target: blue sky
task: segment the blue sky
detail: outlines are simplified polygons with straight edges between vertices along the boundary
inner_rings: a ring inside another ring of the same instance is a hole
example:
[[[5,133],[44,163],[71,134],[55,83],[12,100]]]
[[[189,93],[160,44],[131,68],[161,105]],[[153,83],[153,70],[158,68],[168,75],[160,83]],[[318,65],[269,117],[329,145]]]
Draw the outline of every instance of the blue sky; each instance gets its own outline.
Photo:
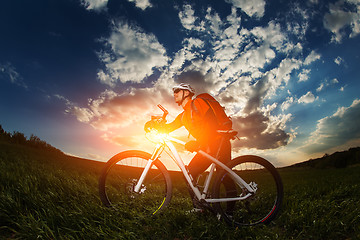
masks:
[[[0,123],[6,131],[21,131],[27,136],[34,134],[68,154],[104,161],[116,153],[126,149],[139,149],[150,150],[152,145],[146,141],[142,127],[152,114],[162,113],[155,106],[160,103],[171,112],[169,121],[182,110],[173,102],[171,87],[180,82],[187,82],[193,85],[198,93],[209,92],[219,100],[233,119],[235,129],[239,131],[240,140],[233,142],[233,155],[255,154],[265,157],[279,167],[353,147],[360,146],[360,98],[359,94],[360,58],[360,0],[328,1],[315,0],[293,1],[237,0],[189,1],[115,0],[39,0],[35,1],[5,0],[0,10]],[[181,129],[173,135],[185,138],[186,132]]]

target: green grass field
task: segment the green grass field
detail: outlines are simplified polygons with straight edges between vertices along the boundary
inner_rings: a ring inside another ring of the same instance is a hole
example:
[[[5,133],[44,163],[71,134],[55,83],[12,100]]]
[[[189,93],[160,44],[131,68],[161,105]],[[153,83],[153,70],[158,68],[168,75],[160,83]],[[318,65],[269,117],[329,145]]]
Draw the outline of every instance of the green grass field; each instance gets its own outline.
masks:
[[[284,200],[282,209],[278,217],[268,225],[261,225],[253,227],[231,228],[211,214],[186,214],[186,210],[192,208],[183,178],[173,175],[173,180],[175,187],[171,204],[161,215],[146,218],[130,215],[131,209],[112,210],[105,207],[100,202],[97,183],[103,163],[83,160],[56,153],[24,146],[0,142],[0,239],[7,239],[360,239],[360,166],[337,169],[323,169],[287,168],[279,170],[284,183]]]

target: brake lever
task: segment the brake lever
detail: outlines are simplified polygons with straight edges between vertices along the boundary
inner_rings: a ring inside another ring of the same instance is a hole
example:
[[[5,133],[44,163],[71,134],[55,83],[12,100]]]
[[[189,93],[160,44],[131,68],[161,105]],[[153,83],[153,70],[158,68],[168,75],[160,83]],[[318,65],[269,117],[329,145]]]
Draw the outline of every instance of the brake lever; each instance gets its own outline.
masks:
[[[163,120],[165,120],[167,115],[168,115],[168,111],[161,105],[160,104],[156,105],[163,111],[163,117],[162,115]]]

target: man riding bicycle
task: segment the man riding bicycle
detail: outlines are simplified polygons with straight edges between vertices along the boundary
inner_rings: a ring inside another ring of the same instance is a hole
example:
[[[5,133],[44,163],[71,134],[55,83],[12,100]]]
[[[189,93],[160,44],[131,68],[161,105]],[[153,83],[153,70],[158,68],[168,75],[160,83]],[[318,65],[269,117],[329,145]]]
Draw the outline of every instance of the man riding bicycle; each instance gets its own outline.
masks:
[[[160,132],[170,132],[184,126],[196,140],[186,143],[170,136],[165,135],[163,141],[157,144],[152,154],[136,150],[129,150],[121,152],[112,157],[106,164],[99,180],[99,189],[101,201],[108,207],[117,205],[124,206],[123,201],[129,202],[138,208],[139,212],[145,212],[154,215],[170,203],[172,191],[171,176],[161,161],[160,156],[166,146],[170,152],[166,151],[179,166],[184,176],[195,208],[187,213],[208,210],[226,221],[233,226],[253,225],[261,223],[268,223],[275,217],[281,205],[283,194],[283,188],[281,178],[272,164],[261,157],[250,155],[236,157],[230,161],[231,157],[231,147],[230,140],[236,136],[237,132],[232,130],[232,123],[219,103],[210,95],[205,93],[193,98],[195,91],[189,84],[179,84],[173,88],[175,102],[183,108],[183,112],[179,114],[173,122],[166,124],[167,110],[158,105],[164,113],[162,117],[152,116],[150,121],[145,124],[144,129],[148,134],[152,129],[156,129]],[[172,141],[185,146],[187,150],[197,153],[186,168]],[[208,168],[211,163],[213,164],[203,186],[198,186],[198,176]],[[131,212],[137,212],[133,208]]]
[[[193,98],[195,91],[189,84],[182,83],[173,87],[174,100],[177,104],[182,107],[184,111],[178,115],[174,121],[168,124],[163,125],[162,129],[167,132],[171,132],[183,126],[184,126],[196,140],[187,142],[185,146],[186,150],[193,152],[198,150],[202,150],[224,163],[231,160],[231,146],[230,139],[223,138],[217,131],[218,130],[218,120],[216,114],[208,103],[203,98]],[[200,174],[206,170],[210,166],[211,162],[198,153],[196,154],[187,167],[190,174],[195,182]]]

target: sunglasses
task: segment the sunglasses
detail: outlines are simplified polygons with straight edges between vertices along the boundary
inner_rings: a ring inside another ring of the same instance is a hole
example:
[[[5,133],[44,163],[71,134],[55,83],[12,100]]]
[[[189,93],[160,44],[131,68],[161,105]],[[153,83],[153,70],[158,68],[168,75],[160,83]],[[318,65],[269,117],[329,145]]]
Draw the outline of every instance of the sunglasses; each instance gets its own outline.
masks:
[[[176,89],[175,88],[174,93],[177,93],[182,90],[180,89]]]

